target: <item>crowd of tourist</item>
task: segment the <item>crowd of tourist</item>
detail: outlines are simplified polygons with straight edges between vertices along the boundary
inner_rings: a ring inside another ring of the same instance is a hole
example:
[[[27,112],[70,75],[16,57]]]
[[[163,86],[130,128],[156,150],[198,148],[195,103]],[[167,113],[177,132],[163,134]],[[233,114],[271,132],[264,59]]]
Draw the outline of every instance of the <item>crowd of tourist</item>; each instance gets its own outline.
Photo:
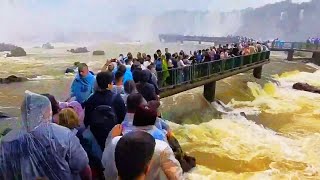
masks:
[[[38,94],[26,91],[21,107],[22,124],[20,129],[11,130],[2,138],[0,146],[0,179],[8,180],[15,179],[25,179],[29,180],[40,179],[60,180],[79,179],[119,179],[123,180],[150,179],[183,179],[183,173],[188,171],[196,165],[195,159],[183,152],[167,121],[161,118],[159,94],[159,87],[170,82],[170,76],[174,75],[169,70],[173,68],[184,68],[194,64],[204,63],[241,55],[247,55],[267,50],[265,45],[258,43],[251,43],[247,44],[241,43],[204,49],[187,54],[183,51],[171,54],[167,47],[163,55],[160,49],[152,56],[144,53],[138,53],[135,59],[130,52],[125,58],[122,54],[116,59],[108,60],[96,76],[84,62],[78,66],[78,72],[70,88],[70,98],[65,102],[58,102],[54,96],[49,94]],[[188,73],[182,70],[181,73],[183,78],[187,78]],[[160,77],[158,72],[162,72]]]
[[[309,37],[306,41],[307,44],[311,44],[318,45],[320,44],[320,38],[316,38],[312,37],[313,38]]]

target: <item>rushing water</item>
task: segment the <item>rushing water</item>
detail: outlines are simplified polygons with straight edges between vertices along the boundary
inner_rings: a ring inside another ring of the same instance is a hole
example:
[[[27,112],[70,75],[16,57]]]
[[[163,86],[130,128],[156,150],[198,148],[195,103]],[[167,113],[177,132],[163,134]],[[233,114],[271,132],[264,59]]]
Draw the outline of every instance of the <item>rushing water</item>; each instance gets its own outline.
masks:
[[[272,62],[263,67],[263,76],[261,80],[257,80],[252,77],[251,72],[241,74],[217,82],[217,98],[221,102],[210,104],[205,101],[202,95],[202,88],[197,88],[162,100],[162,111],[164,116],[174,122],[171,125],[184,150],[197,158],[198,167],[185,176],[190,179],[320,179],[320,121],[320,94],[292,90],[292,84],[296,82],[305,82],[320,87],[320,71],[314,66],[306,65],[302,63],[294,63],[284,62],[281,54],[273,54]],[[28,76],[42,75],[28,82],[5,85],[0,85],[0,110],[18,116],[19,112],[18,108],[22,100],[23,93],[26,89],[41,93],[49,92],[61,100],[65,99],[68,95],[69,89],[73,76],[63,74],[64,69],[76,61],[87,62],[95,72],[105,63],[106,57],[94,57],[89,54],[73,55],[67,53],[64,46],[54,50],[28,49],[29,56],[21,58],[0,58],[0,72],[3,77],[12,74]],[[131,51],[135,54],[139,49],[151,53],[158,47],[164,48],[164,45],[157,45],[121,44],[115,45],[105,44],[94,48],[106,50],[108,57],[116,56],[121,52]],[[174,50],[198,48],[198,45],[181,45],[168,44],[169,48]],[[246,117],[239,114],[245,111]]]

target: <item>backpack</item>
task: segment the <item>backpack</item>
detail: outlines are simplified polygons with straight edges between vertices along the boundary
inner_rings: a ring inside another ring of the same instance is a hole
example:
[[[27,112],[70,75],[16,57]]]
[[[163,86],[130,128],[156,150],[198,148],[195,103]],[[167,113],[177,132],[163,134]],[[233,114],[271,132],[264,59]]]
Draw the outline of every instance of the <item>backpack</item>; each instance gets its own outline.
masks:
[[[107,138],[109,133],[116,124],[117,126],[117,120],[115,112],[112,106],[113,102],[114,98],[117,95],[113,95],[110,104],[111,106],[107,105],[100,105],[95,108],[94,109],[91,113],[90,116],[90,128],[92,133],[95,137],[102,151],[104,150],[106,138]]]

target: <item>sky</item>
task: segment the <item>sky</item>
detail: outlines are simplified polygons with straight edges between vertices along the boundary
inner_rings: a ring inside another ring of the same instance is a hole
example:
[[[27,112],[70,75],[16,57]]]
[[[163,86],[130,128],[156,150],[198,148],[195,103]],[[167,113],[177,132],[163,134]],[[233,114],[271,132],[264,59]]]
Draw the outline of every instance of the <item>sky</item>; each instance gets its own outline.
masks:
[[[49,36],[58,32],[71,32],[75,31],[82,32],[111,32],[120,31],[122,32],[129,28],[125,25],[135,20],[135,17],[149,17],[156,16],[170,10],[209,11],[229,11],[242,9],[250,7],[258,7],[270,3],[278,2],[282,0],[0,0],[0,17],[2,25],[0,29],[0,42],[16,39],[23,39],[26,35],[31,36]],[[294,2],[304,2],[310,0],[291,0]]]

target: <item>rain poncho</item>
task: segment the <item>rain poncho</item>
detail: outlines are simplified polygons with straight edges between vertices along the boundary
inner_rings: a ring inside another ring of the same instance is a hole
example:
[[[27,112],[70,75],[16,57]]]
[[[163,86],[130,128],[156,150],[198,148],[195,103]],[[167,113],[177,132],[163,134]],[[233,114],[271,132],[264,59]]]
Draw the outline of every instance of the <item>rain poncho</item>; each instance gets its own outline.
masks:
[[[150,170],[146,176],[146,180],[164,180],[168,179],[173,180],[179,180],[184,179],[182,170],[180,164],[176,159],[172,150],[169,145],[165,142],[156,139],[156,145],[155,149],[154,154],[151,161]],[[106,179],[111,180],[117,180],[117,169],[115,163],[114,156],[115,148],[118,142],[121,137],[119,136],[112,139],[110,133],[108,138],[106,142],[106,146],[102,158],[102,163],[105,169],[104,174]]]
[[[0,179],[5,180],[33,180],[37,178],[42,177],[52,180],[75,180],[80,179],[79,173],[88,166],[88,158],[86,153],[80,144],[78,138],[68,129],[50,122],[52,114],[50,101],[46,97],[26,91],[25,99],[21,107],[22,119],[22,125],[21,129],[14,130],[10,131],[7,135],[2,138],[0,146]]]
[[[162,60],[162,64],[163,78],[162,80],[165,81],[166,81],[166,80],[170,75],[168,69],[168,65],[167,61],[165,57],[163,57]]]

